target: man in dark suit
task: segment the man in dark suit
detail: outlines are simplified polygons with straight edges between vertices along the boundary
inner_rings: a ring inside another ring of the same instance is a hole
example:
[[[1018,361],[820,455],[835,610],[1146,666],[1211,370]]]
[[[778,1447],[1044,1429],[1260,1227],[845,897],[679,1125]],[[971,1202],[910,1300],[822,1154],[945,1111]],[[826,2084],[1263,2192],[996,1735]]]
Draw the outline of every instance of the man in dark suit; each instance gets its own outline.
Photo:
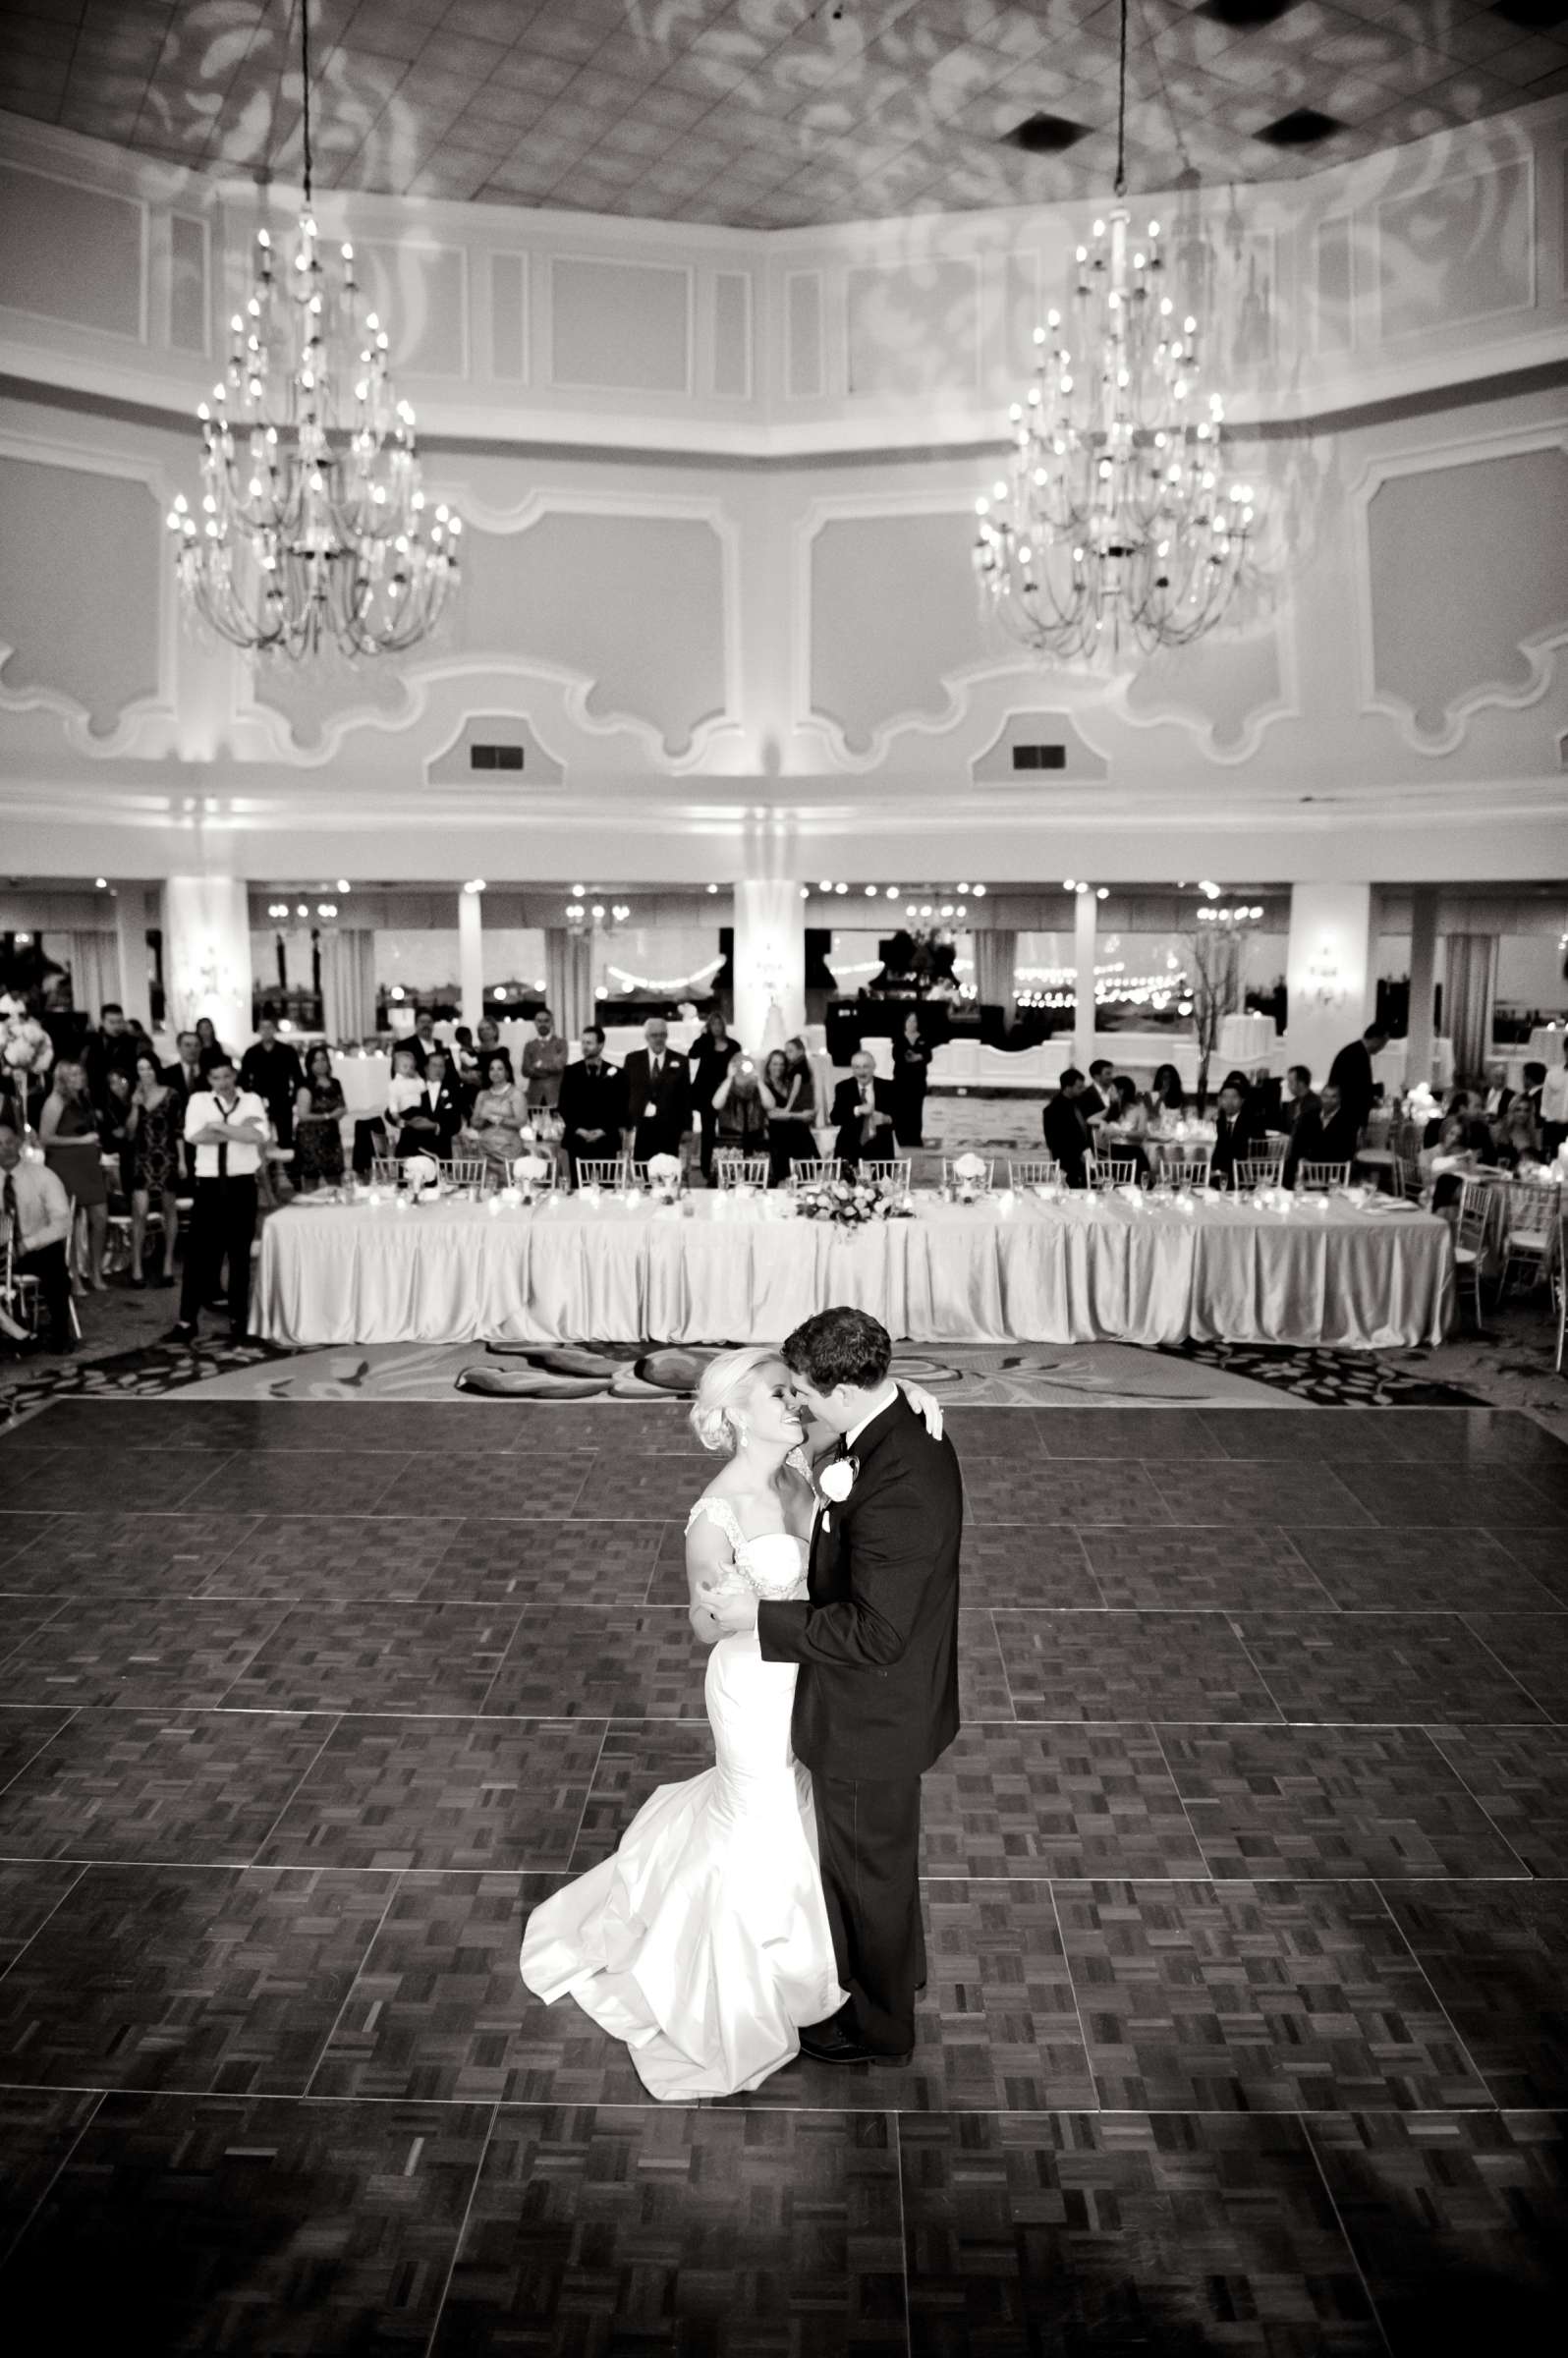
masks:
[[[1237,1164],[1251,1156],[1260,1133],[1246,1097],[1234,1082],[1227,1081],[1220,1090],[1215,1112],[1216,1137],[1211,1155],[1212,1175],[1225,1177],[1234,1185]]]
[[[1353,1164],[1360,1143],[1361,1125],[1354,1123],[1342,1103],[1338,1087],[1330,1082],[1324,1086],[1317,1114],[1301,1118],[1293,1131],[1281,1176],[1283,1185],[1293,1187],[1301,1162]]]
[[[626,1088],[622,1071],[604,1059],[604,1032],[597,1025],[585,1025],[581,1034],[583,1057],[567,1066],[562,1078],[558,1107],[573,1184],[577,1183],[579,1157],[612,1160],[618,1152],[627,1118]]]
[[[292,1147],[296,1093],[305,1083],[304,1070],[296,1047],[280,1038],[276,1021],[267,1014],[259,1020],[257,1039],[245,1050],[239,1070],[240,1085],[263,1099],[279,1146]]]
[[[1367,1027],[1361,1039],[1347,1044],[1338,1051],[1331,1066],[1328,1081],[1339,1093],[1341,1110],[1353,1126],[1358,1145],[1376,1095],[1372,1067],[1372,1058],[1387,1046],[1388,1034],[1375,1022]]]
[[[1115,1076],[1113,1063],[1107,1059],[1097,1059],[1091,1062],[1088,1082],[1079,1098],[1080,1108],[1086,1120],[1092,1125],[1112,1109],[1112,1094]]]
[[[1060,1167],[1069,1187],[1081,1188],[1088,1184],[1084,1157],[1092,1151],[1093,1141],[1083,1107],[1088,1085],[1081,1069],[1069,1066],[1061,1074],[1056,1096],[1046,1104],[1041,1120],[1045,1148]]]
[[[626,1106],[624,1118],[627,1149],[635,1161],[645,1161],[659,1153],[679,1156],[692,1114],[688,1059],[669,1051],[667,1022],[662,1018],[649,1018],[644,1026],[644,1047],[628,1055],[624,1069]]]
[[[850,1077],[836,1086],[830,1116],[837,1133],[834,1151],[839,1159],[852,1167],[864,1160],[891,1158],[896,1151],[892,1082],[877,1077],[871,1052],[860,1048],[851,1057]]]
[[[437,1041],[428,1050],[421,1076],[423,1095],[403,1108],[394,1151],[399,1157],[421,1153],[448,1160],[463,1115],[459,1093],[450,1075],[447,1054]]]
[[[837,1457],[820,1470],[825,1504],[814,1523],[807,1600],[720,1600],[712,1617],[725,1632],[755,1626],[763,1660],[800,1664],[790,1732],[793,1750],[812,1771],[820,1866],[840,1983],[851,1994],[837,2015],[800,2031],[802,2052],[824,2063],[906,2062],[915,2044],[915,1998],[926,1976],[919,1886],[921,1778],[958,1733],[957,1647],[963,1485],[951,1440],[934,1440],[888,1376],[893,1345],[885,1329],[864,1312],[836,1307],[807,1319],[782,1346],[802,1406],[841,1436]]]

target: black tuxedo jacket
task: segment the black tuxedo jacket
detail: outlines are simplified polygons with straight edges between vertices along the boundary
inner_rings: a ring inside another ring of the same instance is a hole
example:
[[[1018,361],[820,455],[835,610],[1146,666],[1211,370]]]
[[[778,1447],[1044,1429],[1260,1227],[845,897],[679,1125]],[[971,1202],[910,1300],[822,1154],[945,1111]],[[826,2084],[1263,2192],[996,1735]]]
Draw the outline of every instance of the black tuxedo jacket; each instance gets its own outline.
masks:
[[[1254,1118],[1251,1107],[1245,1104],[1233,1119],[1217,1108],[1214,1115],[1216,1135],[1211,1154],[1211,1168],[1214,1173],[1232,1174],[1237,1163],[1253,1155],[1261,1136],[1260,1127]]]
[[[426,1095],[404,1110],[399,1140],[399,1153],[424,1152],[447,1158],[463,1117],[458,1091],[450,1077],[443,1082],[433,1106]],[[408,1122],[411,1116],[430,1116],[437,1123],[434,1135],[420,1120],[411,1129]]]
[[[1082,1185],[1084,1177],[1084,1155],[1092,1149],[1092,1139],[1083,1112],[1084,1098],[1071,1098],[1059,1092],[1045,1105],[1042,1116],[1042,1133],[1045,1147],[1073,1185]]]
[[[800,1664],[790,1736],[796,1756],[818,1775],[884,1783],[916,1779],[958,1733],[957,1645],[963,1484],[951,1440],[933,1441],[902,1394],[863,1432],[850,1454],[857,1470],[849,1497],[816,1517],[807,1601],[761,1601],[756,1626],[762,1658]]]
[[[582,1060],[570,1063],[562,1074],[558,1109],[567,1145],[573,1151],[612,1158],[619,1154],[627,1113],[625,1079],[620,1069],[602,1060],[594,1072]],[[604,1132],[600,1140],[582,1142],[579,1134],[586,1128]]]
[[[864,1141],[859,1083],[851,1076],[836,1086],[830,1117],[837,1130],[834,1151],[837,1157],[848,1163],[858,1163],[863,1157],[873,1160],[893,1158],[897,1151],[896,1133],[891,1121],[873,1131],[868,1142]],[[894,1085],[880,1076],[872,1077],[873,1108],[892,1116],[895,1109]]]
[[[1342,1111],[1354,1122],[1358,1141],[1374,1100],[1375,1090],[1371,1053],[1361,1039],[1348,1043],[1335,1054],[1327,1080],[1340,1090]]]
[[[650,1055],[645,1048],[629,1053],[624,1066],[626,1100],[625,1124],[633,1131],[633,1155],[641,1161],[659,1153],[678,1154],[691,1121],[690,1068],[686,1057],[666,1048],[660,1074],[655,1082],[650,1071]],[[644,1107],[651,1101],[657,1109],[652,1117],[645,1116]]]

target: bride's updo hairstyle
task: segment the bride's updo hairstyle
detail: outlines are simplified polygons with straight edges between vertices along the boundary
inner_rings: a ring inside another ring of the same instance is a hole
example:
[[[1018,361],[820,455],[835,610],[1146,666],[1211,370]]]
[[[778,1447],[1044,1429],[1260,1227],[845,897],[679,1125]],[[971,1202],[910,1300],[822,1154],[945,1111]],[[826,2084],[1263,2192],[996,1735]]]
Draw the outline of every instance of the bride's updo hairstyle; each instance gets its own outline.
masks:
[[[688,1421],[704,1449],[732,1455],[742,1436],[742,1402],[757,1371],[780,1358],[776,1347],[749,1346],[716,1355],[704,1372]]]

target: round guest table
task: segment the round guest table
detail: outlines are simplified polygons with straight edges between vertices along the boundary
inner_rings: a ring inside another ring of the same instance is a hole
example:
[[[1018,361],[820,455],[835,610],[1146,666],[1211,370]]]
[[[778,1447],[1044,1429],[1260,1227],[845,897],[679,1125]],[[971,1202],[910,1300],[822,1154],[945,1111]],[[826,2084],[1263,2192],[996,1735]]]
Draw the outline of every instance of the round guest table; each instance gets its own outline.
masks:
[[[574,1341],[747,1342],[778,1338],[817,1308],[846,1303],[870,1311],[900,1339],[952,1343],[1120,1339],[1148,1345],[1210,1339],[1368,1347],[1440,1340],[1449,1319],[1453,1260],[1448,1225],[1411,1207],[1298,1197],[1280,1211],[1222,1197],[1210,1202],[1147,1196],[994,1197],[970,1206],[917,1198],[917,1215],[853,1232],[789,1215],[786,1197],[713,1194],[675,1206],[547,1195],[532,1208],[447,1199],[428,1205],[297,1203],[265,1222],[252,1319],[260,1335],[301,1345],[493,1339],[541,1344]]]

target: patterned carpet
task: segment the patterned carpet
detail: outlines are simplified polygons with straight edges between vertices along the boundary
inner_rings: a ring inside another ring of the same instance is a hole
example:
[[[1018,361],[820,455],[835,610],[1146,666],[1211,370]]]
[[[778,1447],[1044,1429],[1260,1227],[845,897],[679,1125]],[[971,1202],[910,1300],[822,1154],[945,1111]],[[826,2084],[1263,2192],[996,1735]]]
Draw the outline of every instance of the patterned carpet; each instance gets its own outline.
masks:
[[[682,1610],[684,1508],[706,1475],[674,1400],[377,1397],[224,1398],[209,1380],[169,1398],[57,1397],[0,1438],[0,2298],[48,2321],[49,2347],[173,2351],[848,2355],[1413,2353],[1486,2343],[1519,2358],[1561,2346],[1568,2104],[1568,1450],[1523,1415],[1460,1407],[1317,1408],[1244,1384],[1233,1402],[952,1406],[967,1487],[962,1735],[925,1782],[924,1872],[931,1971],[911,2064],[893,2071],[793,2065],[749,2099],[693,2108],[651,2105],[620,2049],[570,2005],[540,2006],[517,1978],[519,1929],[535,1901],[610,1849],[652,1788],[707,1765],[701,1666]]]

